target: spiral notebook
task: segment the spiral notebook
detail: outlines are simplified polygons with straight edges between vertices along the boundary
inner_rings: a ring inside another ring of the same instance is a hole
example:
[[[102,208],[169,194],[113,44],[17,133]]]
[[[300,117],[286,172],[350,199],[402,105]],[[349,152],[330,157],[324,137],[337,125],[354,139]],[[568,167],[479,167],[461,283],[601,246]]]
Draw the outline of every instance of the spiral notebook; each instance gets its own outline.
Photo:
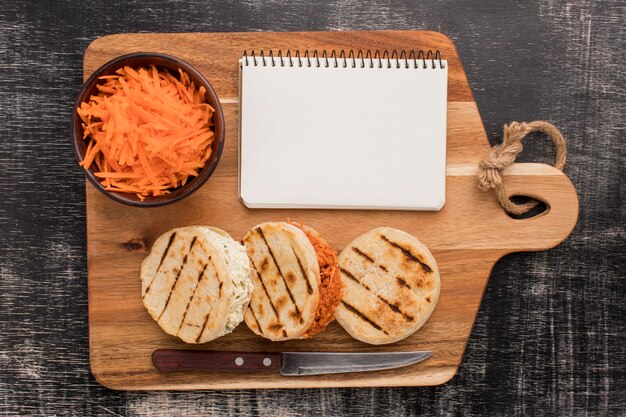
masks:
[[[304,52],[245,52],[240,62],[239,171],[239,197],[248,208],[296,208],[438,210],[445,204],[445,191],[447,87],[447,63],[437,51],[370,52],[318,51]]]

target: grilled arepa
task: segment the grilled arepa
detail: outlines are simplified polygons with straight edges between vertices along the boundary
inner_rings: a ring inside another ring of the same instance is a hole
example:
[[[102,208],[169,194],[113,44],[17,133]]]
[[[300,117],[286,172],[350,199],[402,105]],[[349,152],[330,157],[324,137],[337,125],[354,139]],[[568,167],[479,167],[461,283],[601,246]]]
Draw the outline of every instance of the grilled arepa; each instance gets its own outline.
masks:
[[[242,321],[244,311],[248,303],[254,287],[250,274],[250,263],[244,247],[220,229],[201,226],[192,226],[171,230],[157,239],[149,255],[142,263],[141,272],[143,302],[150,315],[166,333],[178,337],[188,343],[204,343],[231,332]]]
[[[365,233],[353,240],[338,256],[341,277],[346,286],[345,293],[335,314],[338,322],[350,335],[361,341],[375,345],[392,343],[404,339],[420,328],[427,320],[437,304],[440,291],[440,276],[435,260],[427,248],[419,240],[407,233],[393,228],[381,227]]]
[[[244,317],[249,328],[257,334],[274,341],[278,341],[310,337],[323,330],[334,317],[334,311],[342,295],[343,285],[339,276],[335,251],[312,229],[295,223],[269,222],[256,226],[246,234],[243,240],[252,263],[252,276],[256,287]]]

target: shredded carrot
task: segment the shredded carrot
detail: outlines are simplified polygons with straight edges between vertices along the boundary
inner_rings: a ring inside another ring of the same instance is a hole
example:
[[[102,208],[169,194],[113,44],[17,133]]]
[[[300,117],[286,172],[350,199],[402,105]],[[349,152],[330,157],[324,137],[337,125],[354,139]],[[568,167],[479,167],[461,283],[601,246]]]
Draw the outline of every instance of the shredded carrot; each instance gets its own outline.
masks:
[[[212,118],[215,109],[205,102],[205,89],[194,84],[186,73],[179,69],[178,78],[166,71],[160,71],[154,66],[147,68],[131,68],[127,66],[117,70],[116,74],[99,77],[98,93],[91,96],[88,102],[83,102],[76,110],[82,121],[87,148],[85,155],[80,164],[86,170],[93,165],[98,169],[95,174],[107,190],[126,193],[135,193],[142,200],[149,196],[159,196],[187,183],[190,177],[197,176],[211,155],[214,132]]]

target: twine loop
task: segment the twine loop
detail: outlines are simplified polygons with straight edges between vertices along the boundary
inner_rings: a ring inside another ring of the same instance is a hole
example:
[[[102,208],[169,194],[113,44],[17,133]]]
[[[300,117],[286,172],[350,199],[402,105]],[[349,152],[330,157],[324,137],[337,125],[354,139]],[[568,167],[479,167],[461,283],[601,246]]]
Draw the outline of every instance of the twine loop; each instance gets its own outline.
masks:
[[[505,210],[510,214],[519,215],[526,213],[538,205],[540,201],[532,199],[523,204],[513,203],[507,196],[502,177],[502,171],[507,167],[513,164],[517,156],[523,149],[522,140],[532,132],[542,132],[551,138],[556,150],[554,166],[562,171],[565,165],[566,157],[566,146],[564,137],[561,133],[553,124],[543,121],[535,121],[528,123],[513,122],[503,127],[503,140],[501,144],[493,146],[484,159],[480,161],[478,174],[479,182],[479,188],[484,191],[494,189],[497,199]]]

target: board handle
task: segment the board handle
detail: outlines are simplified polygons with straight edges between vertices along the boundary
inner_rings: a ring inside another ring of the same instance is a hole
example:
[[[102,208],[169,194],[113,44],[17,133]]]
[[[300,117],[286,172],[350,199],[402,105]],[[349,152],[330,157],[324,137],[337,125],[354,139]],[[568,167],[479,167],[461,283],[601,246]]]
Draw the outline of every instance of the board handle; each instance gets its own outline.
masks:
[[[248,372],[253,371],[281,370],[282,353],[252,352],[238,352],[195,350],[163,349],[156,349],[152,355],[152,360],[156,368],[161,372],[200,371],[225,372],[240,371]]]
[[[522,142],[531,132],[542,132],[552,139],[556,152],[554,167],[561,172],[565,166],[567,152],[565,140],[558,128],[549,122],[539,120],[528,123],[513,122],[509,124],[505,124],[503,128],[503,140],[501,144],[494,146],[479,164],[479,188],[484,191],[494,190],[501,205],[511,215],[523,215],[539,205],[540,200],[534,199],[522,204],[513,203],[506,194],[506,190],[501,175],[504,168],[509,167],[514,163],[517,156],[523,149]]]
[[[531,163],[517,163],[504,170],[507,198],[515,196],[523,196],[530,197],[545,203],[547,208],[544,212],[533,217],[524,219],[507,218],[507,232],[504,238],[502,234],[497,235],[502,239],[498,244],[507,249],[507,253],[522,251],[531,251],[546,250],[556,246],[565,240],[571,233],[577,223],[579,208],[579,202],[575,187],[564,173],[550,165]]]

